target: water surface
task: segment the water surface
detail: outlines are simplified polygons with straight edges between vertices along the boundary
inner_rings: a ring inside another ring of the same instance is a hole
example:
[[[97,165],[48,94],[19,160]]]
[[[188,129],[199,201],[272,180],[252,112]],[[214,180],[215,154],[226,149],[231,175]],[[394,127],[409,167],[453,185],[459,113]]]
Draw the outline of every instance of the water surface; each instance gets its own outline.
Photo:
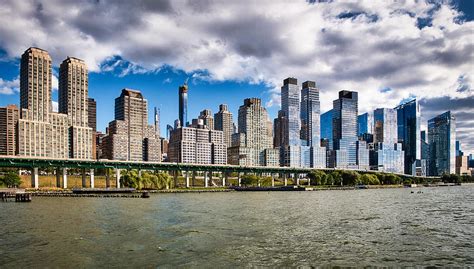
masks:
[[[0,203],[0,267],[155,267],[159,266],[172,267],[180,266],[191,267],[270,266],[316,266],[320,265],[357,266],[389,266],[420,265],[457,266],[474,265],[474,185],[440,188],[420,188],[424,193],[411,193],[412,189],[392,189],[337,191],[173,194],[157,194],[148,199],[114,198],[60,198],[34,197],[32,203]]]

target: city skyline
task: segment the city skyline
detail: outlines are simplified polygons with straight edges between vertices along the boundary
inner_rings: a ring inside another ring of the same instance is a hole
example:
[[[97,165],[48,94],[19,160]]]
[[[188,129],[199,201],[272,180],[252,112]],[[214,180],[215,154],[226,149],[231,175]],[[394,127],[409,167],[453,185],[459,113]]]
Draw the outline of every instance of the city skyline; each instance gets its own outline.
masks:
[[[0,35],[7,37],[0,44],[0,87],[1,97],[0,106],[19,103],[19,81],[19,55],[32,44],[47,50],[51,54],[53,70],[53,86],[59,77],[59,65],[67,55],[84,59],[89,67],[89,96],[97,101],[97,130],[104,131],[109,121],[113,120],[113,101],[104,97],[118,96],[123,88],[139,89],[149,100],[149,110],[156,106],[161,110],[161,135],[165,136],[166,124],[172,125],[177,116],[177,88],[189,77],[189,97],[188,120],[198,117],[200,111],[211,109],[212,113],[217,113],[219,104],[226,103],[233,114],[237,115],[239,106],[244,99],[254,97],[261,98],[271,118],[276,118],[279,108],[279,88],[284,77],[293,76],[301,81],[312,80],[320,90],[321,114],[328,111],[339,90],[353,90],[359,92],[359,114],[378,108],[392,108],[409,98],[416,97],[420,102],[422,119],[421,126],[426,131],[428,120],[450,109],[457,119],[457,136],[466,152],[474,152],[474,139],[468,135],[474,131],[472,116],[473,91],[470,82],[472,75],[472,57],[466,44],[461,41],[472,24],[472,11],[455,1],[445,4],[421,3],[408,3],[391,6],[380,4],[371,5],[366,3],[351,6],[343,3],[295,3],[289,14],[312,12],[323,21],[317,32],[318,47],[326,50],[333,48],[346,53],[350,51],[344,44],[350,38],[355,38],[344,33],[344,27],[354,27],[363,38],[370,38],[368,31],[374,27],[396,32],[402,41],[427,47],[424,53],[413,51],[410,55],[420,55],[422,61],[437,56],[430,64],[438,71],[428,76],[424,65],[407,66],[407,59],[403,58],[394,65],[376,62],[378,57],[384,57],[394,51],[394,47],[385,47],[388,52],[373,49],[383,45],[396,45],[402,55],[408,48],[393,40],[383,40],[368,45],[373,52],[364,63],[356,62],[366,73],[354,74],[351,66],[338,69],[341,59],[333,53],[329,53],[335,60],[326,59],[320,55],[305,56],[309,63],[320,67],[295,67],[295,62],[300,60],[289,47],[285,48],[287,65],[279,56],[282,52],[267,44],[257,43],[257,47],[247,48],[246,63],[252,67],[252,59],[263,63],[260,74],[252,74],[246,69],[237,74],[239,60],[228,70],[232,75],[223,75],[224,66],[212,66],[210,62],[211,56],[207,53],[199,57],[210,58],[199,68],[190,68],[184,60],[171,49],[163,59],[149,51],[148,58],[138,56],[123,48],[123,44],[110,45],[82,25],[68,24],[68,33],[78,33],[69,46],[55,41],[62,34],[44,22],[33,30],[52,38],[20,37],[12,34],[12,30],[22,30],[21,26],[11,25],[9,30],[0,25]],[[267,17],[257,21],[253,10],[248,16],[253,24],[241,26],[258,41],[262,39],[254,31],[270,30],[268,37],[276,37],[275,44],[281,44],[281,36],[289,33],[272,17],[279,15],[282,3],[269,6]],[[233,53],[245,57],[245,48],[240,47],[230,30],[230,34],[218,33],[204,35],[227,41],[228,57]],[[49,4],[44,2],[41,7],[33,5],[28,7],[17,6],[18,15],[14,22],[29,21],[25,15],[29,9],[51,15],[58,11]],[[157,13],[151,11],[146,15],[155,18],[166,17],[170,10],[178,10],[195,18],[202,16],[192,12],[189,7],[176,2]],[[412,8],[414,14],[386,14],[396,8],[405,9]],[[81,47],[80,32],[97,44]],[[380,74],[369,64],[393,68],[389,73]],[[418,85],[413,77],[403,78],[408,70],[418,70]],[[228,9],[215,2],[207,12],[214,17],[216,8]],[[447,73],[442,82],[438,73],[448,67],[453,70]],[[405,19],[397,26],[386,25],[392,19]],[[354,47],[354,52],[361,56],[368,51],[359,47]],[[268,69],[268,62],[273,62],[277,68],[273,71]],[[270,55],[266,55],[260,46],[268,46]],[[69,22],[68,18],[58,15],[56,20]],[[429,38],[435,38],[440,44],[427,43]],[[97,11],[87,10],[91,12],[103,12],[103,6],[98,5]],[[58,90],[52,96],[54,101],[58,102]],[[153,113],[149,112],[149,122],[153,122]],[[104,32],[104,39],[109,38],[111,34]],[[117,6],[117,11],[124,10],[124,6]],[[309,30],[301,27],[302,35]],[[334,27],[340,25],[341,31],[336,31]],[[102,50],[94,52],[94,45]],[[212,41],[207,47],[212,51]],[[5,2],[5,7],[14,4]],[[165,44],[159,40],[157,46]],[[397,83],[393,79],[405,80]],[[191,53],[199,52],[190,48]],[[343,43],[330,43],[338,40]],[[131,9],[133,15],[138,11]],[[309,47],[308,52],[316,48]],[[451,33],[451,40],[446,38]],[[453,77],[452,72],[459,73]],[[201,45],[196,48],[207,48]],[[193,45],[201,39],[197,38]],[[353,78],[347,79],[352,74]]]

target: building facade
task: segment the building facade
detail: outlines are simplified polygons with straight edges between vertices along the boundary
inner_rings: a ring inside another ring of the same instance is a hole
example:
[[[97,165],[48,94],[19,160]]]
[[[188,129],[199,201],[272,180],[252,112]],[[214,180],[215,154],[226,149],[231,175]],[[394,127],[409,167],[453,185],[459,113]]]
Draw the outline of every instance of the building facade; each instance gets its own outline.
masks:
[[[202,120],[205,127],[206,128],[210,130],[214,130],[214,119],[212,115],[212,111],[210,109],[206,109],[202,111],[201,110],[199,117],[197,118]]]
[[[358,98],[358,93],[353,91],[340,91],[338,99],[333,101],[333,148],[335,151],[334,157],[337,158],[332,162],[335,166],[335,168],[357,168],[357,143],[358,139],[357,134]]]
[[[187,114],[188,96],[188,86],[186,82],[185,84],[179,87],[179,117],[180,125],[184,127],[186,127],[188,122]]]
[[[416,172],[416,166],[417,160],[421,160],[421,151],[420,128],[420,117],[421,117],[419,104],[416,99],[415,99],[396,107],[397,113],[398,135],[398,142],[402,144],[405,156],[404,160],[405,162],[405,170],[404,168],[406,174],[414,175]]]
[[[116,160],[161,162],[161,142],[159,136],[156,134],[154,126],[148,124],[148,102],[139,91],[128,89],[123,89],[121,95],[115,99],[115,120],[109,123],[107,136],[104,138],[106,158]]]
[[[455,167],[456,167],[455,163],[456,161],[455,157],[456,125],[456,121],[454,115],[449,111],[444,113],[433,118],[428,121],[429,159],[429,176],[440,176],[444,174],[453,174],[456,172]]]
[[[69,57],[61,63],[59,70],[59,105],[58,103],[59,113],[66,114],[68,119],[68,133],[69,157],[76,159],[93,159],[93,144],[94,139],[93,130],[89,125],[89,115],[88,111],[89,107],[88,88],[88,72],[87,67],[84,61],[73,57]]]
[[[230,164],[238,165],[259,166],[279,166],[278,150],[273,148],[272,126],[266,110],[262,105],[260,99],[256,98],[249,98],[244,100],[244,104],[239,107],[238,120],[238,127],[239,133],[233,134],[233,142],[231,146],[228,150],[228,159]]]
[[[16,105],[9,105],[5,107],[0,107],[0,155],[16,155],[17,135],[17,131],[18,121],[20,116],[19,109]]]
[[[232,143],[232,134],[234,133],[233,126],[233,117],[232,113],[228,110],[228,108],[227,104],[222,104],[220,105],[219,106],[219,112],[215,113],[214,116],[214,126],[216,130],[224,131],[223,132],[224,138],[224,143],[228,146],[226,147],[231,147]]]

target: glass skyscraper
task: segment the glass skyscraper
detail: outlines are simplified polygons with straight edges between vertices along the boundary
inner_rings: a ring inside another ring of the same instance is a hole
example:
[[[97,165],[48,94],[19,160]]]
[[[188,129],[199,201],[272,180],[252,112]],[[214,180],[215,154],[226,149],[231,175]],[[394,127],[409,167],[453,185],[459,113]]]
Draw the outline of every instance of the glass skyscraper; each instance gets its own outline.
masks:
[[[179,87],[179,118],[180,124],[182,127],[186,127],[188,122],[187,115],[188,92],[188,87],[186,82],[185,84]]]
[[[301,122],[300,118],[301,114],[300,108],[300,92],[296,78],[288,78],[283,81],[283,85],[281,88],[281,103],[282,111],[285,117],[283,118],[285,127],[284,129],[285,133],[282,136],[282,145],[280,149],[281,159],[282,166],[298,167],[302,166],[302,155],[310,150],[304,150],[302,154],[301,148],[302,144],[300,136],[301,126]],[[304,162],[309,161],[309,156],[303,160]]]
[[[397,111],[394,109],[384,108],[380,108],[375,110],[373,114],[374,122],[374,143],[375,157],[373,161],[372,166],[377,168],[377,170],[387,172],[404,173],[404,154],[401,143],[397,143],[398,139]]]
[[[333,163],[338,168],[357,168],[357,143],[358,139],[357,134],[358,97],[358,93],[353,91],[344,91],[339,91],[339,98],[333,101],[333,149],[336,151],[334,155],[336,159]]]
[[[327,140],[328,142],[328,148],[329,150],[333,149],[333,145],[332,140],[333,132],[332,123],[333,111],[332,109],[320,115],[320,131],[321,139]]]
[[[429,175],[434,176],[439,176],[446,173],[453,174],[455,173],[455,160],[456,122],[455,117],[448,111],[433,118],[428,121],[428,130],[429,152]]]
[[[358,136],[362,136],[365,134],[373,134],[373,129],[374,125],[373,120],[373,114],[372,112],[368,112],[358,116],[357,123],[358,121]]]
[[[404,151],[405,159],[405,173],[408,174],[414,175],[416,171],[416,160],[421,158],[421,151],[420,128],[420,110],[419,103],[414,99],[395,108],[397,111],[398,137],[398,142],[401,143]]]

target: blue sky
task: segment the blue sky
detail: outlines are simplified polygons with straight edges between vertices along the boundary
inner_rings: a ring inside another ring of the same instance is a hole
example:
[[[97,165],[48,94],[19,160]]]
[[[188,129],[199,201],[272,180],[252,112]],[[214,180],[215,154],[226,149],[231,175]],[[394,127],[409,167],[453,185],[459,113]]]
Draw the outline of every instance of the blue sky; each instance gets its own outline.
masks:
[[[56,75],[59,63],[69,55],[84,59],[90,68],[89,95],[97,100],[98,129],[103,131],[114,116],[114,100],[124,87],[141,90],[149,102],[150,124],[154,105],[161,109],[161,129],[164,136],[166,124],[172,124],[177,117],[177,88],[189,77],[189,118],[195,118],[202,109],[209,108],[215,113],[220,103],[227,103],[236,121],[238,108],[246,97],[260,97],[272,118],[276,117],[279,106],[279,90],[282,80],[288,76],[297,77],[300,83],[306,80],[315,80],[321,91],[321,104],[323,112],[329,109],[339,90],[346,89],[359,91],[360,113],[380,107],[393,107],[402,101],[417,97],[422,105],[423,126],[429,118],[451,109],[458,119],[458,136],[465,150],[474,152],[474,137],[473,42],[473,1],[369,1],[354,3],[335,1],[296,1],[290,4],[285,1],[240,1],[236,3],[221,1],[93,1],[26,1],[0,0],[0,106],[19,103],[18,81],[19,57],[29,46],[37,46],[50,51]],[[53,100],[57,100],[57,90],[53,91]]]

